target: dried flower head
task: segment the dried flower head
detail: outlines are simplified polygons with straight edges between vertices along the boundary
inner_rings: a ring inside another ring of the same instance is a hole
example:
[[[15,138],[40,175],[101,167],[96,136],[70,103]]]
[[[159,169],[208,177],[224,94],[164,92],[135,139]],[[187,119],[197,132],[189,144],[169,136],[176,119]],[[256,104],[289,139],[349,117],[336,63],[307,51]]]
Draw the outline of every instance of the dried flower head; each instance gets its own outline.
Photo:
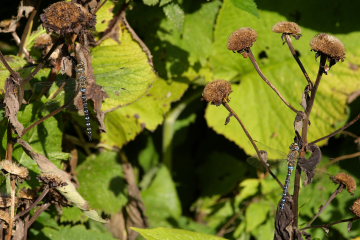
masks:
[[[6,222],[7,223],[11,222],[10,221],[10,216],[9,212],[4,210],[0,210],[0,219]]]
[[[296,38],[294,39],[299,39],[301,36],[301,29],[299,25],[294,22],[287,22],[283,21],[285,22],[279,22],[273,26],[272,31],[278,33],[288,34],[293,36]]]
[[[58,34],[62,34],[73,33],[77,34],[84,30],[86,30],[94,27],[96,22],[95,17],[91,14],[82,6],[78,4],[70,2],[56,2],[44,10],[44,13],[40,15],[44,27],[50,32],[54,32]]]
[[[354,203],[351,208],[352,212],[357,216],[360,217],[360,199],[357,199]]]
[[[58,176],[55,175],[50,173],[49,174],[45,173],[39,176],[39,179],[46,184],[47,184],[52,188],[60,187],[65,186],[68,184]]]
[[[49,46],[51,46],[53,43],[52,39],[50,35],[51,34],[43,33],[45,34],[41,34],[36,40],[34,46],[39,48],[43,48]]]
[[[346,187],[348,192],[352,194],[355,192],[357,185],[356,187],[356,182],[354,178],[351,176],[345,173],[340,173],[338,174],[331,179],[336,183],[340,184],[344,184]]]
[[[24,179],[29,175],[28,169],[24,167],[20,166],[19,166],[15,163],[9,160],[4,160],[0,162],[0,168],[4,170],[6,172]]]
[[[310,44],[312,50],[318,53],[320,52],[326,55],[330,58],[336,61],[336,62],[341,60],[342,62],[345,58],[345,48],[343,44],[340,40],[333,36],[328,34],[322,33],[320,33],[313,38]]]
[[[229,37],[228,44],[228,49],[237,52],[242,52],[253,45],[257,39],[257,33],[254,29],[246,27],[247,28],[241,28],[232,33],[233,34]]]
[[[221,105],[222,103],[230,101],[229,100],[229,96],[232,91],[231,85],[228,81],[224,80],[217,80],[207,84],[205,87],[202,95],[204,100],[208,102],[217,106]]]
[[[0,196],[0,208],[4,208],[12,206],[11,205],[11,197],[9,196]]]

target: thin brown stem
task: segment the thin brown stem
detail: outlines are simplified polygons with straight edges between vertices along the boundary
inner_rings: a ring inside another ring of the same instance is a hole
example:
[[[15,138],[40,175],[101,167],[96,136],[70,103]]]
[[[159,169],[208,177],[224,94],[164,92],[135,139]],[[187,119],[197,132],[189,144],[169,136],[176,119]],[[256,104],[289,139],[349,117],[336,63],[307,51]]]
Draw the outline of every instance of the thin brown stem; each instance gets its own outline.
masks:
[[[309,226],[299,229],[301,230],[305,230],[315,228],[328,228],[334,225],[346,222],[351,222],[356,221],[360,219],[360,217],[357,216],[355,217],[350,218],[337,221],[332,223],[320,225]]]
[[[11,240],[13,230],[13,226],[15,221],[14,217],[15,215],[15,201],[16,183],[16,179],[14,178],[15,179],[11,179],[11,197],[10,213],[9,230],[8,228],[7,240]],[[9,177],[11,178],[11,176]]]
[[[34,214],[31,218],[26,225],[25,230],[26,232],[28,229],[36,220],[41,214],[43,212],[49,207],[50,207],[51,204],[49,203],[45,203],[44,205],[40,206],[40,207]]]
[[[340,156],[340,157],[335,158],[328,163],[323,167],[325,167],[329,166],[337,162],[344,160],[353,158],[360,157],[360,152],[356,152],[356,153],[349,154]]]
[[[283,187],[283,185],[273,172],[271,170],[266,162],[263,158],[261,153],[250,134],[241,120],[235,111],[231,108],[227,102],[222,102],[223,106],[234,116],[241,126],[246,135],[251,143],[256,152],[259,159],[266,169],[270,174],[278,183],[281,187],[282,189]]]
[[[24,85],[30,81],[43,67],[45,63],[45,62],[55,50],[59,45],[59,44],[61,41],[61,39],[58,39],[53,45],[49,51],[46,55],[42,60],[26,79],[25,78],[22,84]]]
[[[67,105],[64,105],[60,107],[54,111],[50,113],[44,117],[35,122],[28,127],[24,129],[21,135],[21,137],[22,137],[33,128],[40,124],[51,117],[55,116],[57,114],[67,107],[70,104],[65,104]]]
[[[305,157],[306,153],[305,149],[307,144],[308,139],[307,141],[309,122],[310,116],[315,99],[318,88],[323,74],[327,56],[321,53],[319,68],[315,84],[314,86],[311,90],[311,95],[305,111],[305,117],[303,121],[302,135],[302,139],[303,147],[300,154],[300,157],[303,158]],[[301,167],[297,164],[296,168],[293,197],[293,214],[294,218],[293,225],[294,229],[297,229],[298,223],[298,204],[300,188],[301,173],[302,173]]]
[[[15,220],[23,216],[29,212],[34,208],[36,207],[39,202],[43,200],[43,199],[47,194],[49,191],[49,186],[47,185],[45,185],[45,187],[42,193],[41,194],[29,207],[23,211],[19,213],[15,216]]]
[[[290,108],[293,112],[298,113],[299,111],[292,106],[282,95],[278,90],[266,77],[260,68],[250,48],[249,48],[247,52],[247,56],[249,57],[257,72],[264,81],[270,86],[285,104],[288,108]]]
[[[306,70],[298,56],[296,52],[292,43],[291,35],[285,34],[285,40],[288,46],[290,51],[292,54],[294,58],[298,64],[306,79],[311,89],[313,88],[313,84]]]
[[[336,190],[329,198],[327,202],[320,208],[318,213],[308,222],[307,227],[309,227],[320,215],[329,205],[336,197],[338,194],[342,192],[345,186],[342,184],[340,184],[338,188]]]
[[[24,51],[24,47],[26,42],[27,37],[29,36],[29,31],[30,33],[33,25],[33,21],[37,13],[37,8],[38,10],[41,3],[41,0],[38,0],[36,5],[32,11],[29,17],[23,32],[22,34],[20,43],[19,48],[18,56],[20,56],[21,57]]]
[[[11,68],[11,67],[7,62],[4,56],[0,50],[0,60],[6,68],[10,73],[13,78],[14,79],[19,83],[21,79],[20,75],[15,71]]]
[[[309,143],[310,144],[314,144],[321,141],[334,136],[346,129],[352,125],[360,119],[360,114],[358,114],[354,119],[344,126],[338,129],[332,133]]]
[[[12,161],[13,152],[14,148],[14,142],[12,136],[13,130],[12,126],[10,122],[8,122],[7,131],[7,146],[5,159],[8,160]]]

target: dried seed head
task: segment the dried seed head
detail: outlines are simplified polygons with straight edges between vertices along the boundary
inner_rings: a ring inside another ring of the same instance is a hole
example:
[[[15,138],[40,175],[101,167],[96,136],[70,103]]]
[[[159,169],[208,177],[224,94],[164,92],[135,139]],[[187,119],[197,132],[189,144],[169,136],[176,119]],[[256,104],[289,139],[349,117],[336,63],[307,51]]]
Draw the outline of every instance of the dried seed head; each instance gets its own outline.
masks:
[[[0,208],[4,208],[12,206],[11,205],[11,197],[7,196],[1,196],[0,199]]]
[[[47,184],[52,188],[61,187],[66,185],[68,184],[59,177],[53,174],[49,173],[50,174],[44,173],[39,176],[39,179],[46,184]]]
[[[357,199],[354,203],[351,208],[352,212],[357,216],[360,217],[360,199]]]
[[[233,34],[229,37],[228,44],[228,49],[234,51],[241,52],[248,48],[252,47],[252,46],[255,42],[257,39],[257,33],[254,29],[250,28],[246,27],[248,28],[241,28],[232,33]]]
[[[232,91],[231,85],[228,81],[224,80],[217,80],[207,84],[205,87],[202,95],[204,100],[208,102],[217,106],[221,105],[222,103],[230,101],[229,100],[229,95]]]
[[[9,160],[4,160],[0,162],[0,168],[9,173],[17,176],[24,179],[29,175],[28,169],[24,167],[20,166],[19,166],[15,163]]]
[[[340,40],[333,36],[328,34],[322,33],[320,33],[313,38],[310,44],[311,47],[313,51],[323,53],[337,61],[343,61],[345,58],[345,48],[343,44]]]
[[[58,34],[62,34],[73,33],[77,34],[84,30],[94,27],[96,22],[95,17],[91,14],[82,6],[78,4],[70,2],[56,2],[44,10],[44,13],[40,15],[43,25],[47,30],[49,32],[54,32]]]
[[[52,39],[50,35],[51,34],[41,34],[36,40],[34,46],[40,48],[45,48],[43,47],[51,46],[53,43]]]
[[[299,25],[294,22],[279,22],[273,26],[272,31],[278,33],[288,34],[292,35],[297,39],[299,39],[301,36],[301,29]]]
[[[10,213],[9,215],[8,211],[2,210],[0,210],[0,219],[6,222],[7,223],[11,222],[10,221]]]
[[[351,176],[345,173],[340,173],[338,174],[331,179],[336,183],[340,184],[344,184],[346,187],[348,192],[352,194],[355,192],[357,185],[356,187],[356,182],[354,178]]]
[[[34,191],[30,189],[21,189],[17,194],[18,198],[22,199],[26,199],[30,200],[34,199],[36,195],[35,191]]]

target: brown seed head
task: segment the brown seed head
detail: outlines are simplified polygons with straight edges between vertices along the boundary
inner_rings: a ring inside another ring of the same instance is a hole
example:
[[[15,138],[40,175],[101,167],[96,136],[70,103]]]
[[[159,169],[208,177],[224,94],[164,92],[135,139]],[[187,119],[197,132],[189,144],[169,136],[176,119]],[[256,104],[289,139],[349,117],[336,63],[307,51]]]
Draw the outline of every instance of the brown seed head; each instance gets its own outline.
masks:
[[[352,212],[357,216],[360,217],[360,199],[357,199],[354,203],[351,208]]]
[[[50,173],[44,173],[39,176],[39,178],[40,180],[46,184],[47,184],[52,188],[53,188],[64,186],[68,184],[60,178],[60,177]]]
[[[345,48],[343,44],[340,40],[333,36],[328,34],[322,33],[320,33],[315,36],[310,43],[311,49],[317,52],[321,52],[336,60],[337,61],[343,61],[345,58]]]
[[[281,33],[290,34],[296,36],[301,36],[301,29],[299,25],[294,22],[287,22],[283,21],[285,22],[279,22],[273,26],[272,31],[277,33]]]
[[[49,32],[54,32],[58,34],[62,34],[73,33],[77,34],[84,30],[86,30],[94,27],[96,22],[95,17],[88,12],[84,7],[78,4],[70,2],[56,2],[44,10],[44,13],[40,15],[43,25],[47,30]]]
[[[4,210],[0,210],[0,219],[6,222],[7,223],[11,222],[10,221],[10,216],[9,212]]]
[[[340,184],[344,184],[346,187],[348,192],[352,194],[355,192],[357,186],[356,183],[355,179],[351,176],[345,173],[340,173],[338,174],[331,179],[336,183]]]
[[[215,81],[208,83],[205,87],[202,95],[204,100],[208,102],[217,106],[221,105],[222,103],[230,101],[229,100],[229,96],[232,91],[231,85],[228,81],[224,80],[215,80]]]
[[[24,179],[29,175],[28,169],[24,167],[20,166],[19,166],[15,163],[9,160],[4,160],[0,162],[0,168],[9,173],[17,176]]]
[[[228,49],[234,51],[242,51],[247,48],[250,48],[254,44],[257,39],[257,33],[254,29],[246,27],[247,28],[241,28],[232,33],[233,34],[229,37],[228,44]]]

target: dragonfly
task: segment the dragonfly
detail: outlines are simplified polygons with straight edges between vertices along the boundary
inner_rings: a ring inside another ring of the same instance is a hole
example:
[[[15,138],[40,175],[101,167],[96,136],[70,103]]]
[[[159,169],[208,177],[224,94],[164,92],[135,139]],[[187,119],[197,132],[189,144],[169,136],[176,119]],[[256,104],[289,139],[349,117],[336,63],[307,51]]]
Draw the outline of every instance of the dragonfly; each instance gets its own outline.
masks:
[[[32,94],[28,102],[32,102],[40,99],[40,101],[44,104],[40,111],[45,111],[45,109],[51,112],[65,105],[67,109],[72,108],[72,106],[81,106],[80,112],[82,111],[84,118],[85,131],[89,141],[92,141],[93,133],[91,111],[88,101],[89,94],[95,94],[93,93],[89,93],[88,80],[85,71],[85,67],[83,62],[79,62],[74,69],[76,73],[76,79],[67,76],[62,74],[58,75],[55,81],[45,81],[45,82],[34,79],[27,88],[27,90],[31,90]],[[137,93],[135,88],[135,90],[125,88],[126,83],[121,84],[120,80],[119,82],[113,84],[117,86],[113,86],[108,83],[107,86],[100,86],[109,97],[109,100],[113,103],[120,105],[124,105],[133,100]],[[78,95],[78,93],[82,104],[75,104]],[[102,75],[106,75],[104,72]],[[44,97],[45,94],[48,97]],[[113,70],[112,74],[114,74]]]
[[[290,151],[288,154],[286,159],[287,163],[287,172],[285,182],[283,186],[283,190],[282,197],[280,201],[280,209],[283,210],[285,206],[287,197],[289,194],[289,189],[291,181],[291,176],[294,169],[296,165],[297,160],[300,154],[300,150],[301,148],[298,143],[295,142],[290,145]],[[257,167],[259,169],[264,172],[266,171],[266,170],[263,163],[262,165],[259,160],[257,158],[251,157],[247,159],[247,162],[253,166]],[[265,163],[269,166],[271,165],[267,162]]]

